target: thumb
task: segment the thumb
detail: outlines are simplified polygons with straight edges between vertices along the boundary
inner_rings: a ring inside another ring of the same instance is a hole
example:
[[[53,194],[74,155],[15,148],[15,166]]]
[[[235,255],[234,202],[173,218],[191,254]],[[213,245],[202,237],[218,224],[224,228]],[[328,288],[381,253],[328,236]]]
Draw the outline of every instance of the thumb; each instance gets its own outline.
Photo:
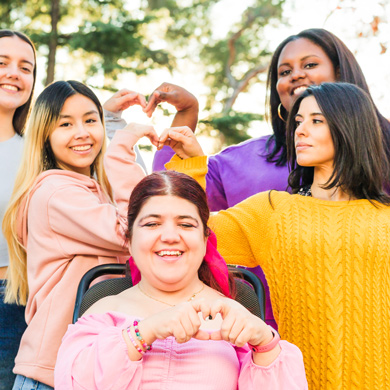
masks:
[[[210,333],[204,330],[199,329],[197,333],[193,335],[193,338],[200,340],[210,340]]]

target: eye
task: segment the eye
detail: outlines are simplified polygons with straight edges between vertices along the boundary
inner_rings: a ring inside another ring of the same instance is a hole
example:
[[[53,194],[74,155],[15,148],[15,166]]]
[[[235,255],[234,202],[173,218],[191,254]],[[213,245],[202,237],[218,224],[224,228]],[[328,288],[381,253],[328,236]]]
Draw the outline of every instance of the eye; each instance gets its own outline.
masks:
[[[320,124],[324,122],[325,121],[323,121],[319,119],[313,119],[313,124]]]
[[[291,72],[291,70],[284,70],[280,72],[279,75],[281,77],[289,75]]]
[[[299,127],[302,122],[303,121],[297,120],[295,120],[295,128]]]
[[[319,64],[317,63],[316,63],[313,62],[309,63],[305,65],[305,68],[310,69],[315,67]]]
[[[31,73],[33,71],[31,69],[26,67],[23,67],[21,68],[23,72],[27,73]]]
[[[61,127],[67,127],[71,126],[71,123],[67,122],[63,122],[65,123],[62,123],[58,126]]]
[[[187,229],[191,228],[195,228],[196,226],[190,223],[182,223],[178,225],[180,226]]]
[[[151,228],[159,226],[160,224],[156,222],[150,222],[143,224],[142,227],[146,227]]]
[[[95,123],[98,121],[96,119],[92,118],[88,119],[87,118],[86,123]]]

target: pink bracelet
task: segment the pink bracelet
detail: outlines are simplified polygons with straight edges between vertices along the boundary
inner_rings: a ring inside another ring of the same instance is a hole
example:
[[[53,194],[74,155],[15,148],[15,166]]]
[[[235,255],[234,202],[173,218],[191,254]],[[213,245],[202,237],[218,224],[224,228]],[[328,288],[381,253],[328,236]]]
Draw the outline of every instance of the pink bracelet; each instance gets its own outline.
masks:
[[[145,351],[141,349],[134,339],[131,334],[131,326],[130,326],[126,329],[130,340],[138,352],[142,355],[146,354],[145,353]]]
[[[139,330],[138,326],[139,322],[138,320],[134,320],[133,324],[135,333],[138,339],[142,345],[144,349],[144,351],[148,351],[152,350],[152,346],[150,344],[150,346],[145,342],[140,333]]]

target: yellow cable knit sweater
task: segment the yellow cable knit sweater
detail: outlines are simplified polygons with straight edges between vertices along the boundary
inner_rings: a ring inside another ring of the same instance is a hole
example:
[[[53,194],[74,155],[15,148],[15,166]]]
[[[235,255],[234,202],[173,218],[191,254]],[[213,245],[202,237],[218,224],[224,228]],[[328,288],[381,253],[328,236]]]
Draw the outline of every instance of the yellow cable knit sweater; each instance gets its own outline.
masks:
[[[260,265],[265,272],[270,289],[273,310],[279,326],[281,337],[297,345],[303,353],[309,389],[349,390],[354,389],[381,390],[390,389],[390,208],[380,205],[376,208],[367,200],[343,201],[328,201],[282,192],[272,191],[257,194],[237,205],[210,217],[210,226],[217,234],[219,251],[228,263],[249,266]],[[166,167],[193,175],[204,185],[204,176],[207,170],[206,159],[202,157],[180,161],[174,158]]]

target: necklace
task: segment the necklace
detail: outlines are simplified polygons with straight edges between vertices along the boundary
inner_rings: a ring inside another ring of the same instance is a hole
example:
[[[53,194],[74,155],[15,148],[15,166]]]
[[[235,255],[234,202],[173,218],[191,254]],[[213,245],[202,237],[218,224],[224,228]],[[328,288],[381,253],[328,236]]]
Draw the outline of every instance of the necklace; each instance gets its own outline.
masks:
[[[140,284],[139,282],[137,285],[141,293],[142,293],[149,298],[154,300],[172,307],[176,306],[156,298],[148,294],[144,291],[141,289]],[[202,286],[197,292],[193,293],[191,297],[187,300],[188,302],[194,299],[199,293],[203,291],[205,285],[202,281]]]

